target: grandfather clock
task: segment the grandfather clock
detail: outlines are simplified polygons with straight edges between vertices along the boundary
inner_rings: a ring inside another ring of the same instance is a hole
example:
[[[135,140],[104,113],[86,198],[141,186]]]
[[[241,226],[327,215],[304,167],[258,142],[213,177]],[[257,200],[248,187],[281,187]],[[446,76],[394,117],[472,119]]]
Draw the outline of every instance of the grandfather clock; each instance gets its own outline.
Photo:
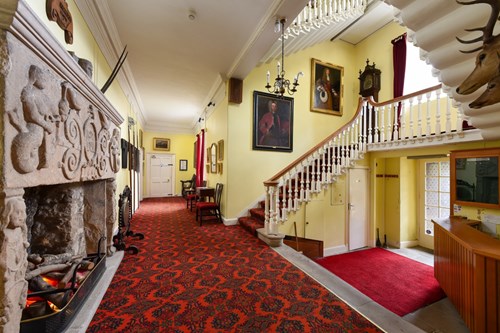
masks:
[[[359,71],[360,89],[359,94],[364,97],[373,96],[373,99],[378,102],[378,94],[380,90],[380,79],[381,71],[375,67],[375,62],[373,65],[369,65],[369,59],[367,59],[365,68],[363,72]]]

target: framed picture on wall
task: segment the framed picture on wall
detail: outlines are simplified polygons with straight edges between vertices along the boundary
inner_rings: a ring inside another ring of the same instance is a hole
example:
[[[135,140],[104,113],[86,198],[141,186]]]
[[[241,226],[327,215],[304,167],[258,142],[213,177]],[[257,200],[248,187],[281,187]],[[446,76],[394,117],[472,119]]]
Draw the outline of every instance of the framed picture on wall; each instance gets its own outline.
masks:
[[[343,75],[344,71],[343,67],[320,61],[316,59],[312,59],[311,64],[311,111],[324,113],[333,115],[342,116],[343,111]]]
[[[289,152],[293,151],[293,108],[294,102],[293,98],[287,97],[282,97],[278,98],[277,95],[254,91],[254,105],[253,128],[253,150],[265,150]]]
[[[179,162],[179,170],[182,171],[187,171],[188,167],[188,161],[185,159],[181,159]]]
[[[154,138],[153,141],[153,149],[155,150],[159,150],[170,151],[170,139],[164,138]]]

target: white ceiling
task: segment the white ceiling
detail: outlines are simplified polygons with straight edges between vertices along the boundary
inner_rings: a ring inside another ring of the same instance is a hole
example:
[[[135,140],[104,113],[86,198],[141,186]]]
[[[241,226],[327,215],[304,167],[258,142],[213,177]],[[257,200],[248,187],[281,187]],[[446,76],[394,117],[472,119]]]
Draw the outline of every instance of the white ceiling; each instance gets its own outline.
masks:
[[[118,78],[146,130],[192,133],[200,115],[207,110],[207,105],[217,100],[224,91],[224,81],[231,77],[243,79],[258,64],[270,61],[281,54],[280,34],[273,33],[276,16],[288,18],[287,23],[291,22],[306,5],[307,0],[150,0],[146,2],[134,0],[75,0],[110,65],[114,66],[126,44],[128,53],[127,59]],[[392,8],[380,1],[370,1],[365,16],[359,19],[355,18],[313,33],[286,40],[285,54],[290,54],[335,37],[356,44],[392,20]],[[189,18],[190,13],[194,15],[194,19]]]

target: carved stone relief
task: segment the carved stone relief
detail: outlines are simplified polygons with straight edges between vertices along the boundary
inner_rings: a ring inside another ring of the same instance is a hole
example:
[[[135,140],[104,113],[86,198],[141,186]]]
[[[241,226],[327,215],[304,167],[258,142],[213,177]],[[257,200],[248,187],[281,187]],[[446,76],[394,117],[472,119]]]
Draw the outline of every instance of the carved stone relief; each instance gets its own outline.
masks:
[[[17,108],[7,111],[8,120],[14,133],[10,146],[10,157],[12,168],[21,175],[37,174],[41,177],[47,174],[50,178],[63,176],[66,181],[81,181],[108,178],[119,171],[119,153],[118,144],[120,136],[119,129],[112,125],[107,116],[103,112],[87,102],[71,84],[64,81],[58,84],[57,79],[48,72],[35,65],[30,65],[27,75],[28,80],[20,93],[20,104]],[[59,85],[59,92],[54,94],[53,89]],[[8,136],[6,136],[6,145],[9,145]]]

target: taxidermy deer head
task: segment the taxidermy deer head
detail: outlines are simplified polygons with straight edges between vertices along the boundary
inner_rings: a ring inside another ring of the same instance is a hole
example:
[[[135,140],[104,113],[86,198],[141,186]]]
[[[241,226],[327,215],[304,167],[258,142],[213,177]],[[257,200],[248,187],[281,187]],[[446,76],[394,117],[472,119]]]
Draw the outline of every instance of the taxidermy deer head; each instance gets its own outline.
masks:
[[[500,36],[494,36],[493,31],[500,12],[500,1],[496,0],[478,0],[466,2],[457,1],[457,3],[464,5],[469,5],[482,3],[491,5],[491,13],[486,26],[472,29],[466,29],[466,31],[482,31],[482,36],[471,40],[463,40],[457,37],[458,42],[465,44],[471,44],[483,40],[483,45],[475,49],[461,52],[466,53],[472,53],[481,50],[476,57],[475,68],[456,90],[458,94],[466,95],[471,94],[488,82],[498,76],[498,70],[500,63]]]

